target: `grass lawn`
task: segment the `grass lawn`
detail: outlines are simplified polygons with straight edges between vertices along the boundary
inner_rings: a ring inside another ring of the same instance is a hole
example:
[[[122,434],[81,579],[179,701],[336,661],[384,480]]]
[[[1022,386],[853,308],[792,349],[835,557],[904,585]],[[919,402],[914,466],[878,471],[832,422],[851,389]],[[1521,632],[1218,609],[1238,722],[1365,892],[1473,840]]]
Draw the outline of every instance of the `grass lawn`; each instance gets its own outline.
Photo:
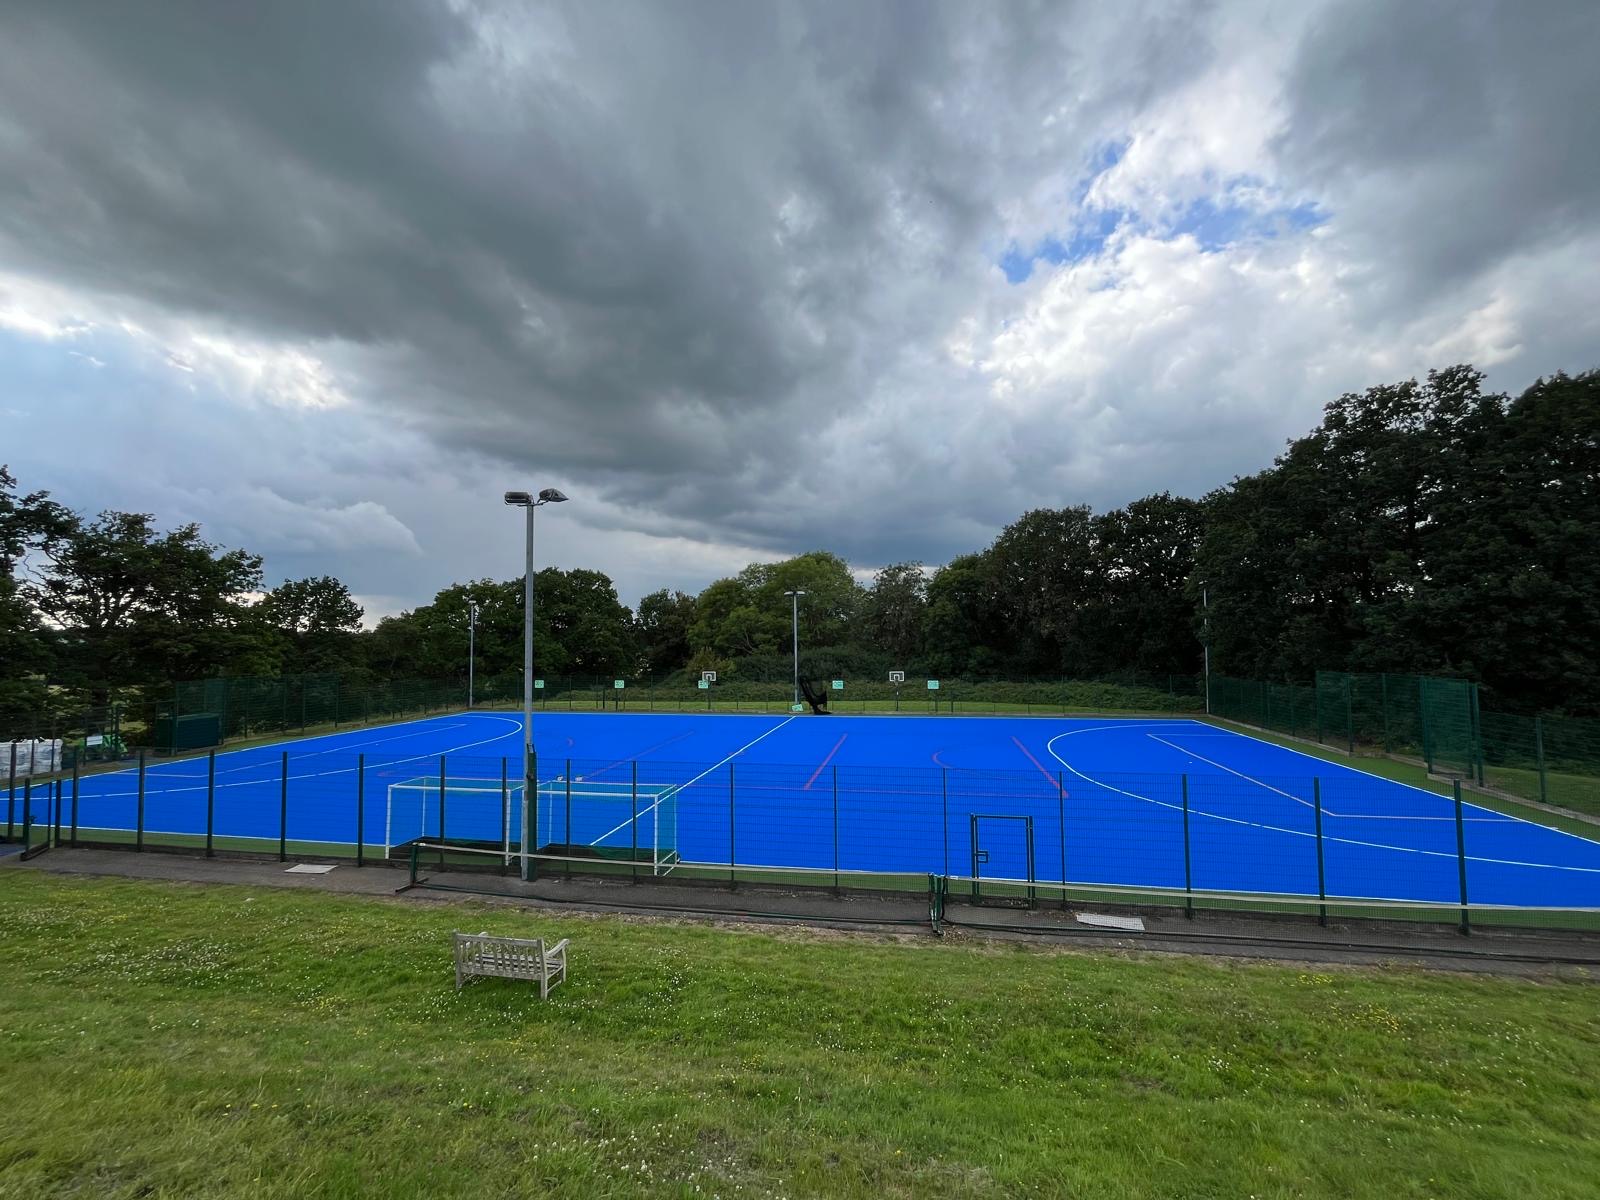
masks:
[[[0,1032],[0,1196],[665,1196],[1504,1197],[1594,1197],[1600,1166],[1600,988],[1585,982],[1537,983],[1403,971],[1329,971],[845,936],[557,916],[466,904],[429,905],[269,890],[78,879],[0,870]],[[447,937],[451,928],[572,937],[572,981],[543,1005],[529,986],[494,980],[453,992]]]

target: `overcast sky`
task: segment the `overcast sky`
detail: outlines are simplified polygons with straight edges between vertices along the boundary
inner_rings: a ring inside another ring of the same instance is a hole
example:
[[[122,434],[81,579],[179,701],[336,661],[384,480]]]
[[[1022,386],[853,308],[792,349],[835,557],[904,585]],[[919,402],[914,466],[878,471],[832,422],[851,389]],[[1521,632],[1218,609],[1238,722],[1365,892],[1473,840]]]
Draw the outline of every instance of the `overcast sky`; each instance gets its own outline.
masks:
[[[520,517],[500,504],[504,489],[560,486],[573,502],[540,513],[540,563],[608,571],[626,603],[661,585],[693,590],[752,561],[826,547],[862,568],[977,550],[1026,508],[1088,502],[1100,510],[1161,489],[1194,496],[1264,465],[1338,393],[1470,360],[1500,389],[1600,365],[1600,6],[1592,2],[1363,4],[689,3],[286,0],[253,4],[9,0],[0,10],[0,462],[74,507],[145,510],[266,556],[269,579],[335,573],[375,615],[417,605],[452,580],[521,574]]]

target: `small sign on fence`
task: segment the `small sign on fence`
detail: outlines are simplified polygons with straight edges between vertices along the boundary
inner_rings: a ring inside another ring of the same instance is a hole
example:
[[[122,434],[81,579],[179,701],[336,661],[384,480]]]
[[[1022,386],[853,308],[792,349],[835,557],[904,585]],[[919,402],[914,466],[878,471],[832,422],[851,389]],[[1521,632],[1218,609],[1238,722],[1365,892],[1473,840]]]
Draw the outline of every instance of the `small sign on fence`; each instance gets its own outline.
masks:
[[[906,675],[904,671],[895,670],[889,672],[888,681],[892,684],[901,684],[905,682]]]
[[[831,682],[831,689],[837,691],[843,691],[845,685],[843,680],[836,679]]]
[[[927,682],[927,690],[936,691],[940,689],[940,681],[936,679],[929,679]]]
[[[535,679],[533,687],[537,690],[543,690],[545,687],[545,681],[542,679]]]
[[[622,679],[615,679],[612,686],[617,690],[623,690],[625,687],[626,681]]]

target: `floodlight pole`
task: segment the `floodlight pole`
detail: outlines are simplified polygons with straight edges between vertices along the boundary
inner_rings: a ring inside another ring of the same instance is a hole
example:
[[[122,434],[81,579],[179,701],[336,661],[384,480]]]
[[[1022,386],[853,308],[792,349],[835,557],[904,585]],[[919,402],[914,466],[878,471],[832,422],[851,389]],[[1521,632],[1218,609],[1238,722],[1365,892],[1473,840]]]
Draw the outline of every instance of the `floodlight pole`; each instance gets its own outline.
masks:
[[[1211,715],[1211,689],[1209,612],[1208,597],[1208,588],[1203,587],[1202,592],[1203,618],[1203,651],[1204,673],[1205,709],[1207,715]]]
[[[526,492],[506,492],[504,498],[505,504],[526,508],[525,541],[525,590],[523,719],[524,729],[523,765],[524,793],[521,845],[521,875],[524,880],[532,879],[532,862],[529,842],[530,832],[527,817],[529,805],[537,803],[537,759],[532,724],[534,679],[534,650],[533,646],[535,601],[534,568],[534,509],[548,503],[565,502],[568,498],[556,488],[545,488],[535,498]]]
[[[474,598],[468,597],[469,633],[469,667],[468,690],[468,707],[470,711],[474,706],[475,658],[475,625],[478,612],[478,604]]]
[[[797,707],[800,703],[799,668],[798,651],[798,598],[808,593],[802,590],[794,590],[783,593],[792,599],[792,630],[794,673],[793,687],[794,695],[793,704]]]

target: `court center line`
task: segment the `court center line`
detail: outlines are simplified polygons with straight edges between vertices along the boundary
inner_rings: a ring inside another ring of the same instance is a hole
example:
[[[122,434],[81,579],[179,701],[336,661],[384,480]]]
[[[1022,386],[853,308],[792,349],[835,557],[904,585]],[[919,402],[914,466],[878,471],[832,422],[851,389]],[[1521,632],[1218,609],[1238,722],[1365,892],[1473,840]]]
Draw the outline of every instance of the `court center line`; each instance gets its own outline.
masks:
[[[817,778],[833,759],[848,737],[848,734],[843,734],[838,740],[806,782],[802,790],[809,790]]]

